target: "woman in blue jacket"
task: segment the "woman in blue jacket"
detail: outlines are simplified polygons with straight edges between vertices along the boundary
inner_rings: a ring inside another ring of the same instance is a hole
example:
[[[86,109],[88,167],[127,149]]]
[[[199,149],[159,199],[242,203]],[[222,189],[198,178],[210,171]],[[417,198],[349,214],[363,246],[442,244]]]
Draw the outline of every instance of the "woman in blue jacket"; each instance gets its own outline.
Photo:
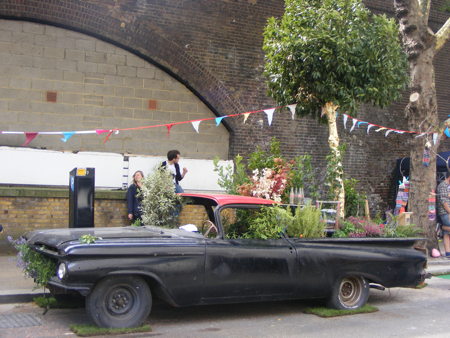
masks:
[[[138,195],[142,186],[142,180],[144,176],[143,172],[139,170],[134,173],[133,178],[133,183],[129,186],[126,197],[127,197],[128,217],[129,221],[142,220],[142,215],[141,204],[142,198]]]

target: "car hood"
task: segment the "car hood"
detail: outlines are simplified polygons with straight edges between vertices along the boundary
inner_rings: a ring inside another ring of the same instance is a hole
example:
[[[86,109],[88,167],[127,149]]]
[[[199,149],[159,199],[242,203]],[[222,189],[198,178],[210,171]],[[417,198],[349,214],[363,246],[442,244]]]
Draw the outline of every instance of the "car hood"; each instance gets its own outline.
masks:
[[[119,241],[135,239],[164,238],[203,237],[199,234],[177,229],[171,229],[149,226],[136,227],[132,226],[126,227],[96,228],[79,228],[57,229],[40,230],[27,233],[25,237],[30,245],[43,245],[56,248],[67,242],[80,242],[80,237],[87,235],[95,236],[96,241]]]

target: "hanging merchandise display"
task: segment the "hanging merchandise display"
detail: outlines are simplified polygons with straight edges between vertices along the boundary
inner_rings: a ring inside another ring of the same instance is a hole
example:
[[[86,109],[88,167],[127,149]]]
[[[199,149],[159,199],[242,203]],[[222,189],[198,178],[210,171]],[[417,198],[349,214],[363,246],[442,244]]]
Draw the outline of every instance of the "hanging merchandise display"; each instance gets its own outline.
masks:
[[[436,194],[434,189],[430,192],[428,200],[428,219],[431,221],[435,221],[436,219]]]
[[[427,141],[424,148],[422,163],[423,163],[423,166],[428,167],[430,164],[430,151],[431,145],[429,141]]]
[[[408,202],[409,195],[409,191],[410,183],[408,178],[407,177],[403,177],[403,181],[399,181],[399,185],[396,200],[396,206],[394,211],[394,215],[397,215],[401,213],[406,211],[406,207]]]

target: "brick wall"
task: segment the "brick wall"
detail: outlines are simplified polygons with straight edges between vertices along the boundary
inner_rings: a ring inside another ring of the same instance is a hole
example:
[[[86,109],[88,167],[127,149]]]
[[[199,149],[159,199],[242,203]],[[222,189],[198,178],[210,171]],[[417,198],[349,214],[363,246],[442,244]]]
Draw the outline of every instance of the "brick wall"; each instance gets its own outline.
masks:
[[[135,127],[214,117],[210,109],[181,83],[146,61],[118,47],[83,34],[47,25],[18,21],[0,20],[0,49],[1,61],[0,98],[1,130],[24,131],[56,131],[87,130]],[[165,127],[123,132],[111,136],[109,142],[103,143],[103,138],[95,134],[74,136],[66,143],[54,136],[38,136],[30,146],[57,150],[86,151],[101,151],[153,155],[165,155],[169,149],[180,148],[185,157],[210,159],[216,156],[226,159],[228,155],[228,133],[223,125],[216,127],[214,121],[205,121],[200,126],[201,134],[197,134],[190,123],[173,127],[169,138]],[[24,141],[24,135],[0,135],[0,145],[20,146]]]
[[[1,188],[0,193],[0,223],[4,228],[0,236],[0,255],[14,252],[7,240],[7,236],[11,236],[15,239],[29,231],[46,229],[67,228],[69,221],[69,213],[68,190],[57,189]],[[116,191],[106,192],[96,192],[96,197],[94,203],[94,219],[95,227],[115,227],[126,226],[130,224],[127,218],[127,210],[124,192]],[[179,224],[186,224],[191,223],[201,227],[208,217],[203,206],[185,205],[179,217]]]
[[[226,1],[195,0],[175,1],[170,0],[142,1],[79,0],[43,1],[31,0],[23,1],[5,0],[0,3],[0,16],[17,19],[26,18],[86,33],[105,41],[112,42],[138,55],[172,75],[184,84],[218,116],[226,114],[271,107],[275,104],[266,94],[266,88],[262,74],[264,58],[262,51],[262,33],[268,17],[279,16],[283,13],[283,0],[246,0]],[[230,157],[239,153],[246,154],[254,150],[257,145],[267,146],[271,137],[276,136],[282,140],[282,150],[288,157],[311,152],[320,178],[324,170],[327,151],[327,131],[325,126],[320,126],[312,119],[304,118],[291,121],[289,113],[275,113],[272,127],[268,127],[264,114],[252,115],[244,126],[242,118],[224,120],[230,131]],[[383,134],[372,132],[368,137],[364,128],[358,129],[351,133],[342,129],[343,123],[339,122],[341,138],[349,145],[344,163],[347,175],[361,180],[361,188],[368,193],[372,205],[378,204],[380,211],[386,206],[377,202],[386,201],[390,190],[390,177],[397,158],[408,155],[409,136],[392,134],[385,138]],[[406,97],[385,109],[362,107],[358,116],[363,120],[395,128],[408,128],[403,112],[406,102]],[[437,90],[439,113],[443,121],[450,110],[448,69],[450,56],[450,43],[435,58]],[[443,0],[432,1],[434,8],[430,17],[430,25],[435,30],[445,22],[449,14],[436,11],[443,5]],[[393,0],[369,0],[365,3],[375,12],[393,15]],[[447,140],[442,146],[442,150],[449,148]]]

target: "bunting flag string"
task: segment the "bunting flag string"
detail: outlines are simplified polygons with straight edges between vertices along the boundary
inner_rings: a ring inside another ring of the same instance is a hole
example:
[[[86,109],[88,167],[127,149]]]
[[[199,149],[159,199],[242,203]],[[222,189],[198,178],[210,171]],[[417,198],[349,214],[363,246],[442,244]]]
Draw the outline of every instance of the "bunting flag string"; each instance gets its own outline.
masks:
[[[99,135],[106,134],[103,143],[107,142],[113,134],[117,135],[121,131],[126,131],[139,130],[158,127],[163,127],[167,128],[167,136],[170,136],[170,132],[172,127],[180,124],[191,123],[196,133],[199,133],[199,127],[201,122],[205,121],[214,120],[216,127],[218,127],[224,118],[228,118],[242,116],[244,117],[243,123],[246,123],[251,113],[252,114],[263,112],[266,114],[269,127],[272,123],[274,113],[277,109],[286,108],[290,111],[293,121],[295,117],[296,108],[297,104],[292,104],[288,105],[264,109],[232,114],[222,116],[186,121],[126,128],[103,129],[72,131],[37,131],[33,132],[15,131],[0,131],[0,134],[7,134],[25,135],[25,140],[22,146],[26,146],[32,142],[38,135],[61,135],[61,142],[68,142],[74,135],[91,134],[95,134]],[[436,144],[439,138],[439,134],[434,132],[421,132],[397,129],[383,126],[372,123],[355,118],[342,112],[344,129],[347,129],[347,123],[348,119],[352,119],[352,125],[349,132],[353,132],[354,129],[363,125],[367,125],[367,136],[372,128],[376,127],[375,132],[385,131],[385,138],[392,132],[399,134],[418,134],[414,137],[421,137],[432,134],[433,142]],[[450,138],[450,129],[447,127],[444,131],[445,135]]]

